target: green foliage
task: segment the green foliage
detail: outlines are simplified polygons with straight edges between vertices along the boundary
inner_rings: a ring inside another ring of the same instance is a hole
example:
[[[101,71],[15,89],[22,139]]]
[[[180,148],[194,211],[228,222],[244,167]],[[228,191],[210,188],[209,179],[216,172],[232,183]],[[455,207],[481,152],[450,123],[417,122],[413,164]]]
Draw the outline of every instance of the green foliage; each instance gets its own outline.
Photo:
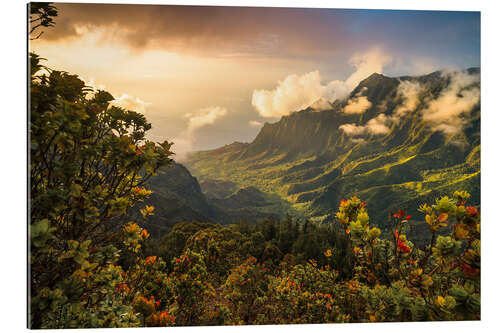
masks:
[[[211,275],[211,281],[224,281],[231,268],[240,264],[251,255],[261,257],[264,250],[264,241],[263,237],[260,233],[256,232],[248,234],[237,230],[233,227],[222,228],[218,228],[207,228],[199,231],[189,238],[186,243],[186,247],[203,254],[205,258],[205,263],[208,271]]]
[[[172,272],[174,299],[173,309],[177,317],[177,323],[180,325],[201,325],[204,317],[204,313],[208,300],[213,293],[213,287],[209,282],[208,275],[203,256],[188,249],[179,257],[173,260],[174,267]]]
[[[262,308],[266,303],[266,294],[268,286],[266,274],[270,270],[263,264],[259,264],[256,258],[250,257],[242,264],[232,269],[227,279],[223,285],[223,290],[222,295],[229,303],[228,307],[230,312],[229,323],[238,324],[257,324],[260,317],[266,310]]]
[[[122,297],[114,294],[114,285],[121,282],[121,266],[114,266],[119,258],[119,253],[138,252],[142,241],[149,237],[148,233],[133,222],[126,224],[125,217],[129,208],[144,200],[151,193],[140,186],[161,167],[170,164],[170,142],[156,144],[145,139],[144,134],[151,126],[141,114],[111,105],[113,98],[109,93],[102,91],[93,92],[75,75],[49,69],[41,64],[42,59],[31,53],[30,111],[30,210],[31,320],[31,328],[135,326],[135,317]]]
[[[333,293],[338,277],[337,272],[328,267],[322,268],[318,268],[316,261],[312,260],[306,263],[293,266],[289,271],[282,271],[277,277],[271,277],[268,289],[270,302],[267,306],[270,315],[261,323],[277,323],[281,324],[296,323],[320,323],[343,322],[348,321],[348,316],[340,311],[340,307],[335,303],[335,299],[340,295]]]

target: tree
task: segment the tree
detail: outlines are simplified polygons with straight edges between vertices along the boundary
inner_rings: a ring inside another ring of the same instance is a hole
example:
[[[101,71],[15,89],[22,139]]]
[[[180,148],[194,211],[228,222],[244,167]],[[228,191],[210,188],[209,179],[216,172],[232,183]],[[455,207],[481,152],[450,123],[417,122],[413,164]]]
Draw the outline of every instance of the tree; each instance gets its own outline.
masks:
[[[112,95],[104,91],[94,91],[75,75],[50,69],[41,64],[41,58],[35,54],[30,54],[30,187],[30,282],[32,327],[71,327],[75,315],[68,307],[88,299],[99,287],[91,282],[90,276],[97,277],[109,270],[108,264],[116,264],[119,256],[119,250],[137,252],[141,242],[150,235],[136,224],[126,220],[127,210],[145,199],[151,192],[142,186],[161,167],[171,164],[171,143],[167,142],[156,144],[146,139],[145,134],[151,127],[142,114],[114,106]],[[99,283],[100,287],[111,286],[111,281],[118,282],[121,268],[117,267],[112,274],[108,271]],[[91,316],[80,321],[81,326],[108,326],[114,319],[100,322]],[[101,299],[97,298],[83,309],[93,312],[91,304],[103,311]],[[154,213],[154,207],[145,206],[141,211],[144,217]],[[56,312],[46,311],[52,306]]]
[[[52,3],[36,2],[32,2],[28,4],[29,12],[29,22],[30,26],[29,31],[29,39],[32,40],[38,39],[44,32],[42,31],[37,35],[33,37],[32,36],[38,28],[45,27],[50,27],[55,25],[53,18],[59,15],[56,7]]]

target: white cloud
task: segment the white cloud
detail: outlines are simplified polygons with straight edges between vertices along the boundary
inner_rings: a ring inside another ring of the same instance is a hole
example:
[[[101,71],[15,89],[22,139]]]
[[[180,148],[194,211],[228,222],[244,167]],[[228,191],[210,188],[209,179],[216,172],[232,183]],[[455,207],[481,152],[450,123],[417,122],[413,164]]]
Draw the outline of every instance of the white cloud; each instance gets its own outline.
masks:
[[[392,58],[388,55],[384,54],[380,49],[374,49],[364,54],[355,54],[350,60],[350,64],[354,66],[357,70],[345,81],[345,85],[349,88],[349,92],[357,86],[359,82],[366,78],[370,75],[374,73],[382,74],[384,66],[391,62]]]
[[[347,135],[354,136],[361,135],[365,133],[365,129],[364,126],[357,125],[353,123],[349,123],[351,124],[344,124],[340,126],[339,127],[340,130],[344,131]]]
[[[351,141],[355,143],[362,144],[366,143],[366,140],[362,138],[352,138]]]
[[[369,120],[365,125],[347,124],[339,126],[340,129],[350,136],[357,136],[365,134],[383,135],[389,133],[391,124],[395,123],[399,123],[400,118],[412,111],[415,110],[418,104],[418,98],[422,88],[420,84],[408,81],[401,81],[398,87],[397,95],[402,98],[402,103],[396,107],[392,116],[388,116],[383,113],[380,114],[376,117]],[[345,107],[344,106],[343,112],[347,114],[357,114],[365,112],[372,105],[365,96],[361,96],[366,89],[365,87],[354,97],[350,99]],[[386,105],[382,104],[378,106],[384,110],[386,110]]]
[[[429,101],[427,107],[422,112],[422,119],[429,124],[432,130],[441,131],[447,134],[455,134],[461,131],[468,121],[468,118],[474,106],[480,102],[480,90],[479,86],[469,87],[473,84],[479,82],[480,78],[479,75],[471,74],[461,71],[449,71],[442,74],[451,81],[445,91],[444,89],[436,99]]]
[[[373,134],[377,135],[386,134],[391,130],[388,126],[392,121],[390,117],[388,117],[384,114],[379,114],[378,116],[368,121],[366,125],[365,124],[366,130],[367,132]]]
[[[326,89],[321,83],[321,78],[318,71],[314,71],[300,76],[295,74],[290,75],[278,83],[278,87],[271,91],[265,90],[254,90],[252,98],[252,104],[258,111],[262,117],[278,117],[306,108],[313,103],[322,97]]]
[[[109,104],[116,106],[129,110],[135,111],[144,114],[146,114],[146,107],[150,106],[152,104],[148,102],[146,102],[137,97],[132,96],[124,93],[120,96],[116,98]]]
[[[365,86],[362,90],[353,97],[349,99],[346,106],[344,107],[343,112],[346,114],[359,114],[363,113],[372,106],[372,103],[368,100],[366,96],[362,96],[362,92],[366,91],[366,87]]]
[[[463,71],[447,71],[442,74],[444,78],[449,80],[448,86],[434,99],[429,98],[424,101],[426,106],[421,111],[422,120],[434,131],[441,131],[447,134],[455,134],[460,132],[469,120],[470,113],[475,105],[480,102],[480,90],[479,86],[470,86],[479,82],[479,75],[475,74],[469,74]],[[390,131],[390,125],[399,123],[400,119],[409,113],[416,110],[419,106],[421,102],[420,95],[424,88],[419,82],[401,81],[398,87],[398,94],[402,99],[402,103],[396,107],[392,116],[387,116],[382,113],[370,120],[365,125],[347,124],[343,124],[338,128],[350,136],[358,136],[366,134],[373,134],[377,135],[386,134]],[[358,110],[355,106],[360,103],[351,102],[352,98],[344,110],[345,113],[359,113],[354,111]],[[352,112],[345,111],[348,107],[352,107]]]
[[[250,122],[249,120],[249,125],[253,127],[261,127],[263,125],[262,122],[257,121],[255,120],[251,120]]]
[[[352,123],[350,124],[344,124],[338,127],[341,130],[348,135],[351,136],[357,136],[365,134],[369,134],[378,135],[387,134],[390,130],[389,126],[392,121],[390,117],[388,117],[384,114],[380,114],[376,117],[371,119],[364,125],[357,125]]]
[[[332,105],[331,103],[324,98],[321,98],[309,106],[310,107],[314,110],[317,111],[331,110],[333,106]]]
[[[405,81],[400,81],[397,94],[403,99],[402,103],[394,110],[394,120],[397,121],[402,117],[416,109],[419,103],[419,96],[423,89],[419,82]]]
[[[83,79],[86,85],[90,87],[94,90],[104,90],[106,86],[102,84],[96,84],[95,80],[92,76],[88,81],[84,79]]]
[[[198,129],[204,126],[213,124],[217,118],[219,118],[227,114],[227,109],[219,106],[211,107],[201,109],[196,115],[188,114],[186,115],[189,119],[187,131],[188,133],[192,133]]]
[[[350,99],[345,107],[344,106],[343,112],[347,114],[359,114],[363,113],[368,109],[371,107],[372,103],[368,100],[366,96],[362,96],[358,97],[355,97]]]
[[[367,53],[363,54],[355,54],[349,61],[356,69],[345,81],[335,80],[328,83],[326,85],[321,83],[321,77],[318,71],[309,72],[303,75],[292,74],[287,76],[283,81],[278,82],[278,86],[272,90],[254,90],[252,98],[252,104],[262,117],[280,117],[306,108],[321,99],[331,102],[347,97],[350,92],[364,79],[374,72],[382,73],[384,66],[391,61],[391,58],[383,53],[378,49],[374,49]]]
[[[123,108],[127,110],[135,111],[144,114],[146,114],[147,109],[145,109],[153,103],[146,102],[137,97],[124,93],[120,96],[115,98],[110,104],[119,107]],[[97,84],[94,78],[92,77],[88,80],[84,79],[85,85],[92,88],[93,92],[89,93],[86,98],[92,98],[98,90],[105,90],[106,86],[103,84]]]
[[[195,136],[195,132],[199,129],[205,126],[214,124],[217,119],[226,115],[228,109],[218,106],[208,107],[200,110],[195,114],[189,113],[184,116],[189,119],[187,128],[176,137],[172,139],[173,144],[172,149],[175,153],[175,159],[180,161],[186,158],[188,152],[191,151],[196,140]]]

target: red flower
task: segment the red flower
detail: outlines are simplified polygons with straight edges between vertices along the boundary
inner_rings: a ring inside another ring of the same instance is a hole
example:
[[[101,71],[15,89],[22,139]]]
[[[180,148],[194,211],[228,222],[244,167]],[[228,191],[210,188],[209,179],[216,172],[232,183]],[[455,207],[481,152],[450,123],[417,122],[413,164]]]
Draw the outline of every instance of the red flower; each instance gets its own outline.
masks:
[[[409,253],[411,250],[411,248],[409,247],[403,242],[399,240],[398,239],[397,248],[398,246],[398,251],[402,252],[403,253]]]
[[[399,252],[405,253],[409,253],[411,250],[411,248],[406,245],[405,242],[401,241],[398,233],[396,229],[394,232],[394,233],[396,240],[397,244],[397,248]]]
[[[116,290],[121,292],[122,291],[126,291],[128,288],[126,283],[124,282],[116,284],[115,288]]]
[[[151,256],[146,258],[146,263],[155,263],[155,262],[157,258],[156,256]]]
[[[399,241],[399,235],[397,230],[394,230],[394,235],[397,241],[398,239]]]
[[[405,214],[405,212],[401,209],[400,208],[398,212],[394,214],[394,217],[398,218],[402,218],[400,219],[404,218]]]
[[[466,210],[469,216],[475,216],[479,215],[479,212],[476,207],[472,206],[468,206],[467,205]]]

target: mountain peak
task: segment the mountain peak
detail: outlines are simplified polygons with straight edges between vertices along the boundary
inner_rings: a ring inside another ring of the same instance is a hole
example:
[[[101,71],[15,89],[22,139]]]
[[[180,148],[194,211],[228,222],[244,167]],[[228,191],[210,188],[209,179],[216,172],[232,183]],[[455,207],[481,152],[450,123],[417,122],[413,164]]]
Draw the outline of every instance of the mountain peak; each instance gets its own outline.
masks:
[[[388,77],[382,74],[378,73],[373,73],[365,79],[361,81],[355,89],[351,93],[351,97],[356,95],[360,93],[364,90],[368,89],[367,93],[362,93],[365,95],[371,100],[373,98],[378,98],[377,96],[384,95],[398,85],[398,80],[394,78]]]
[[[364,80],[367,80],[382,79],[386,77],[386,76],[382,75],[384,74],[373,72],[375,73],[373,73]]]
[[[374,73],[372,74],[363,80],[359,83],[359,86],[372,86],[380,83],[381,82],[388,80],[393,80],[393,78],[391,78],[379,73]]]
[[[331,110],[333,107],[332,103],[325,99],[325,98],[321,98],[319,99],[308,107],[308,108],[312,109],[316,111]]]

